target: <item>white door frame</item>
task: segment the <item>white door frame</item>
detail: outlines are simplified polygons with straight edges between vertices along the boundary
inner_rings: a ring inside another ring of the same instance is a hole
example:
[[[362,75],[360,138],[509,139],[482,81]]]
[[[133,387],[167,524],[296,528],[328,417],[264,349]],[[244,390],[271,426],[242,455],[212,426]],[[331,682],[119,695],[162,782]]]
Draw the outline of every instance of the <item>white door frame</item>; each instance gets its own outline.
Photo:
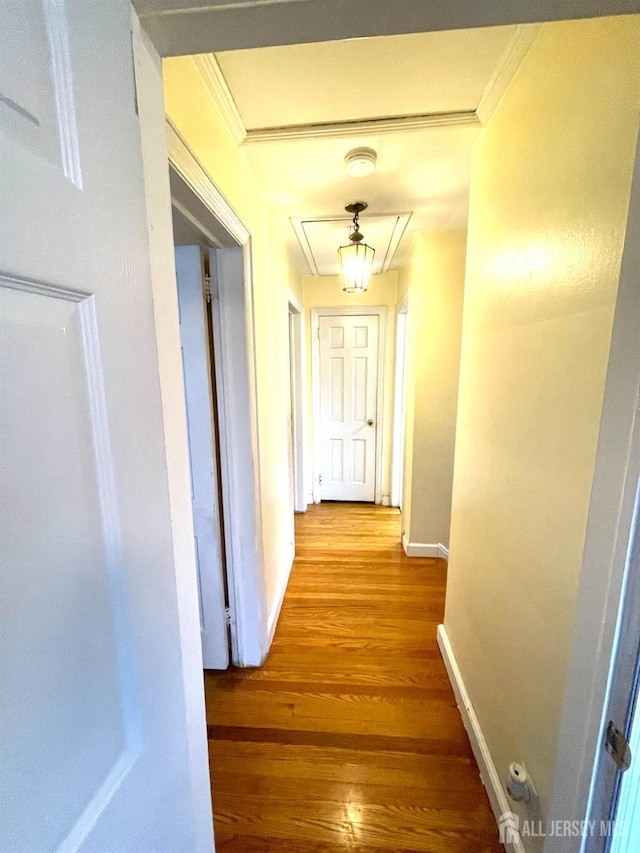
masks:
[[[292,451],[294,497],[293,506],[294,512],[305,512],[307,508],[304,472],[305,474],[305,411],[306,407],[305,368],[305,334],[304,307],[292,289],[288,291],[288,306],[290,330],[291,410],[293,443]]]
[[[640,300],[640,232],[636,226],[640,219],[640,143],[637,150],[612,336],[599,438],[578,594],[571,654],[568,667],[564,703],[557,755],[573,758],[558,761],[549,819],[594,819],[603,805],[597,801],[598,767],[605,724],[610,674],[616,651],[616,632],[620,610],[623,605],[628,551],[631,540],[636,492],[640,476]],[[544,853],[575,853],[589,848],[581,847],[580,839],[547,839]]]
[[[401,506],[402,498],[404,463],[406,400],[407,325],[408,307],[408,297],[406,293],[396,305],[395,369],[394,392],[393,445],[390,505],[397,507]],[[402,327],[402,334],[398,333]]]
[[[312,484],[313,503],[321,503],[319,480],[322,456],[322,444],[320,430],[316,427],[320,422],[321,414],[320,391],[320,354],[319,323],[320,317],[343,316],[377,316],[379,320],[378,345],[378,366],[376,403],[377,407],[376,422],[376,447],[374,500],[377,505],[382,504],[383,492],[383,456],[382,452],[384,421],[384,381],[387,311],[387,306],[341,306],[337,307],[311,308],[312,390],[312,410],[313,416],[312,427],[313,439]]]
[[[259,472],[259,451],[257,431],[257,403],[255,373],[254,330],[251,235],[174,127],[167,120],[166,129],[168,157],[171,167],[222,227],[227,236],[226,245],[216,251],[216,270],[210,270],[217,286],[212,305],[220,432],[222,485],[233,664],[241,666],[256,666],[262,663],[268,650],[268,644]],[[191,221],[198,225],[198,216],[191,214]],[[185,208],[185,199],[178,202]]]

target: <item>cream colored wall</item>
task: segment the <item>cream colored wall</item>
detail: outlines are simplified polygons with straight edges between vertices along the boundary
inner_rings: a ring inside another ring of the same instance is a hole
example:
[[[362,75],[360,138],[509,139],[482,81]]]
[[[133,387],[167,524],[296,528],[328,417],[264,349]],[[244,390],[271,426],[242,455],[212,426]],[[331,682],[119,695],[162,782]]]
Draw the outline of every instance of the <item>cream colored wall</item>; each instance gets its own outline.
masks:
[[[545,24],[475,149],[472,173],[466,285],[450,557],[445,626],[464,681],[501,777],[512,760],[524,761],[540,794],[543,818],[547,811],[556,762],[556,749],[603,394],[640,109],[640,17]]]
[[[291,564],[294,536],[289,483],[288,426],[289,365],[288,360],[288,287],[301,294],[300,277],[290,262],[279,230],[262,198],[258,184],[243,154],[234,143],[215,105],[206,90],[190,57],[165,59],[163,64],[166,109],[168,117],[251,233],[254,299],[256,367],[261,499],[264,544],[266,601],[268,613],[275,606]]]
[[[394,369],[395,355],[395,307],[397,300],[397,273],[391,272],[371,277],[368,292],[361,294],[344,293],[339,276],[303,276],[303,302],[305,309],[305,331],[307,342],[307,439],[306,490],[308,503],[312,500],[313,422],[311,308],[373,306],[386,306],[388,310],[386,334],[384,380],[383,445],[383,499],[390,495],[393,422]]]
[[[407,394],[405,426],[405,458],[403,492],[403,533],[410,544],[449,545],[449,536],[454,457],[459,368],[466,253],[466,231],[418,232],[406,263],[399,275],[399,298],[408,297]]]

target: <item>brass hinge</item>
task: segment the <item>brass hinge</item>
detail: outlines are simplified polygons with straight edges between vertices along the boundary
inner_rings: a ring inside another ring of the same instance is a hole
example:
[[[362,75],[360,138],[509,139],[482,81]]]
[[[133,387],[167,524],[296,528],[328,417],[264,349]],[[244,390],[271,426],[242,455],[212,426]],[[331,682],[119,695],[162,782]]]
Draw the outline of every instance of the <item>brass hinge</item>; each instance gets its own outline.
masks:
[[[604,745],[607,752],[612,758],[618,768],[621,772],[625,772],[630,767],[632,760],[632,755],[630,746],[627,738],[622,731],[617,728],[610,719],[607,728]]]

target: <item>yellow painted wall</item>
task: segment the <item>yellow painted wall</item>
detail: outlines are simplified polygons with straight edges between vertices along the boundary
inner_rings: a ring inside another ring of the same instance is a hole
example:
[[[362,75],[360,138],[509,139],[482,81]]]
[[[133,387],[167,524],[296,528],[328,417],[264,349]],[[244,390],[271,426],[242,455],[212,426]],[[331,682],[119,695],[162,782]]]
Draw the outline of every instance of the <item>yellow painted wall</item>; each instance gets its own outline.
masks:
[[[307,341],[307,459],[306,484],[307,500],[311,503],[312,483],[313,423],[311,308],[371,306],[386,306],[388,310],[386,336],[384,380],[383,444],[383,497],[390,496],[393,421],[395,342],[395,307],[397,300],[397,273],[391,272],[371,277],[368,292],[360,294],[344,293],[339,276],[303,276],[303,301],[305,309],[305,330]]]
[[[408,296],[407,390],[403,500],[403,532],[410,544],[448,545],[451,509],[462,316],[466,253],[466,231],[446,231],[417,233],[407,262],[399,274],[399,297]]]
[[[288,444],[288,405],[289,385],[287,292],[290,286],[301,297],[300,277],[290,262],[279,230],[262,198],[258,184],[243,154],[234,143],[215,105],[211,99],[190,57],[164,59],[163,66],[167,115],[251,233],[252,245],[257,383],[261,497],[263,525],[267,611],[274,605],[291,563],[293,540],[293,516],[291,509]]]
[[[556,749],[595,456],[640,111],[640,20],[637,16],[545,24],[475,148],[472,170],[467,269],[449,572],[445,624],[453,650],[491,752],[502,778],[510,761],[524,761],[541,796],[542,814],[546,815],[556,762]]]

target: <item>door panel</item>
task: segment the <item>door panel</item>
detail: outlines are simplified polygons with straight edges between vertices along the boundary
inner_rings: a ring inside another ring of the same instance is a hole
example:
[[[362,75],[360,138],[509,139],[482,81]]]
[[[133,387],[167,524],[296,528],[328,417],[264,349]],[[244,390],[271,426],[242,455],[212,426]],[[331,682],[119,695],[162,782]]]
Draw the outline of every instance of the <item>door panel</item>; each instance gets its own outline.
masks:
[[[320,372],[321,396],[322,463],[320,496],[324,500],[375,501],[375,466],[377,431],[378,316],[335,316],[320,318]]]
[[[0,225],[0,416],[2,467],[0,582],[1,682],[0,848],[7,853],[103,853],[107,850],[170,853],[198,848],[189,765],[184,688],[156,346],[152,306],[139,133],[132,66],[130,6],[123,0],[20,0],[0,8],[0,197],[4,201]]]
[[[175,249],[182,352],[189,440],[194,528],[200,600],[201,632],[204,668],[225,669],[229,666],[228,636],[225,613],[225,592],[220,513],[218,503],[218,475],[214,433],[211,364],[203,287],[203,261],[200,246],[183,246]]]

